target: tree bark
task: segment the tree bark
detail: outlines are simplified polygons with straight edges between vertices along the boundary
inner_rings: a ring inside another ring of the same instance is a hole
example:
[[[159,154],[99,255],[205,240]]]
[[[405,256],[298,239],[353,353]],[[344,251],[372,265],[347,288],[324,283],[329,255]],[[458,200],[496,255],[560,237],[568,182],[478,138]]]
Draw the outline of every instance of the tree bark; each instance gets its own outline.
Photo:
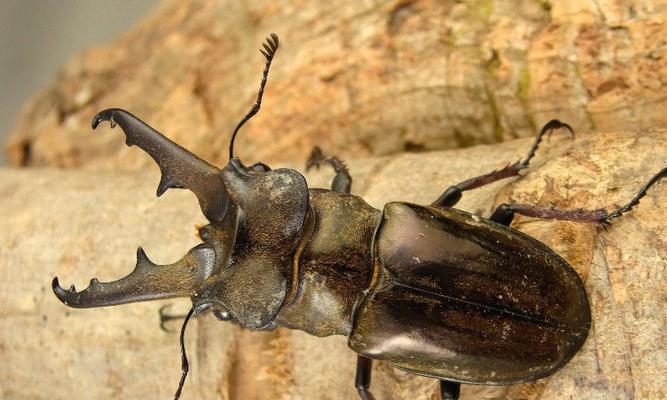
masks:
[[[160,199],[153,198],[158,176],[155,166],[151,173],[60,171],[50,169],[0,170],[0,218],[5,229],[0,230],[0,352],[0,396],[4,399],[119,399],[170,398],[179,379],[178,322],[169,323],[170,333],[159,330],[158,308],[173,302],[172,313],[189,309],[188,300],[138,304],[91,310],[68,309],[55,298],[49,286],[53,275],[82,289],[93,276],[107,282],[129,273],[134,264],[134,248],[140,243],[156,263],[172,263],[198,242],[189,227],[204,220],[194,197],[189,192],[172,190]],[[665,277],[667,254],[665,180],[651,189],[637,207],[605,229],[594,225],[517,217],[512,226],[546,243],[565,258],[586,282],[594,323],[584,348],[562,369],[539,382],[500,387],[463,385],[462,399],[658,399],[667,397],[667,356],[663,342]],[[354,399],[354,356],[343,337],[316,338],[297,331],[250,332],[206,315],[192,321],[185,339],[192,368],[182,399]],[[458,207],[487,217],[501,202],[519,202],[564,208],[610,208],[627,203],[647,179],[666,165],[667,130],[644,130],[633,132],[591,134],[574,140],[558,134],[542,144],[531,167],[520,176],[465,193]],[[449,151],[366,159],[348,163],[354,178],[353,191],[376,207],[397,199],[428,205],[447,186],[522,158],[531,144],[527,138],[501,144]],[[436,381],[408,374],[379,361],[374,367],[372,390],[379,400],[437,400]],[[328,187],[332,173],[323,171],[306,175],[311,187]]]
[[[614,129],[629,130],[666,125],[667,62],[665,47],[667,9],[656,0],[605,1],[482,0],[461,2],[452,0],[405,0],[322,2],[204,0],[168,1],[140,25],[107,46],[94,48],[76,57],[65,66],[54,83],[29,102],[8,145],[8,158],[13,165],[73,167],[87,165],[141,169],[147,162],[127,151],[120,141],[104,136],[89,138],[89,122],[95,113],[107,107],[124,107],[211,162],[225,163],[230,132],[254,101],[264,60],[257,50],[267,34],[275,31],[282,39],[270,76],[262,111],[242,131],[237,146],[240,155],[268,162],[304,159],[315,144],[355,157],[461,147],[534,135],[545,122],[555,117],[568,122],[579,132]]]

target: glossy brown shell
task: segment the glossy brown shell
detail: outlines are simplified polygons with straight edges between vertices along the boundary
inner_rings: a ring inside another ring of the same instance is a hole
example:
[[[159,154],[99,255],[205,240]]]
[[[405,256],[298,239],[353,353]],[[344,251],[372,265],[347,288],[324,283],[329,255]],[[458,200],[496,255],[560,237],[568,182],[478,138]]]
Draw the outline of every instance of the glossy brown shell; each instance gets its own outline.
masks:
[[[536,379],[550,374],[565,364],[585,342],[590,325],[590,310],[582,282],[576,273],[563,259],[542,243],[513,229],[455,209],[439,209],[403,203],[390,203],[385,206],[382,220],[374,241],[375,270],[370,292],[357,310],[349,345],[355,351],[371,358],[385,360],[404,370],[436,378],[476,384],[507,384]]]

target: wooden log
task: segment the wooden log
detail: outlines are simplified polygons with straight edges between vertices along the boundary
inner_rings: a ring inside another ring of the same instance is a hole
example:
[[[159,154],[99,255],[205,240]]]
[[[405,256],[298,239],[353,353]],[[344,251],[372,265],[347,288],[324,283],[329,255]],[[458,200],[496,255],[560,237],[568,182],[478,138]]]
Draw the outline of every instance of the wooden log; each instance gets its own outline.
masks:
[[[171,398],[180,376],[177,320],[167,325],[173,332],[160,331],[158,313],[160,305],[173,303],[170,312],[187,311],[190,300],[145,303],[98,309],[70,309],[61,304],[50,290],[53,275],[82,289],[92,277],[110,281],[128,273],[134,265],[134,249],[140,243],[156,263],[172,263],[198,242],[190,228],[203,220],[193,194],[173,189],[158,200],[153,196],[159,178],[155,166],[150,173],[63,171],[48,169],[0,170],[0,244],[0,384],[1,399],[134,399]],[[663,340],[665,323],[664,302],[667,252],[665,180],[651,190],[638,207],[605,229],[594,225],[517,217],[513,226],[545,242],[566,259],[583,278],[591,302],[594,324],[584,348],[560,372],[536,382],[504,387],[464,386],[461,399],[658,399],[667,397],[667,356]],[[345,337],[318,338],[296,331],[251,332],[207,315],[194,319],[185,337],[192,368],[182,399],[354,399],[355,355],[347,349]],[[665,166],[667,151],[667,130],[592,134],[573,141],[560,133],[542,145],[531,167],[521,176],[465,193],[459,208],[487,216],[501,202],[520,202],[565,208],[593,208],[625,204],[650,176]],[[428,204],[448,185],[518,160],[526,153],[531,140],[521,139],[508,143],[458,150],[367,159],[349,162],[354,179],[353,190],[376,208],[393,199]],[[381,362],[375,363],[372,389],[379,400],[437,400],[435,381],[396,370]],[[328,187],[332,175],[327,171],[307,174],[311,187]]]
[[[537,129],[553,117],[567,121],[580,132],[635,129],[667,125],[667,115],[664,111],[667,76],[665,45],[667,10],[658,0],[598,1],[490,0],[469,1],[417,0],[347,1],[333,3],[280,0],[237,1],[229,0],[168,1],[141,24],[112,43],[86,51],[66,64],[56,80],[28,104],[8,145],[8,158],[13,165],[72,167],[90,165],[138,169],[146,166],[145,158],[133,156],[119,141],[102,136],[89,140],[90,120],[95,113],[107,107],[124,107],[211,162],[225,163],[229,138],[233,128],[254,101],[264,60],[257,50],[270,31],[280,35],[282,44],[274,63],[261,113],[245,127],[238,141],[238,154],[268,161],[304,159],[315,144],[355,158],[403,152],[455,148],[534,135]]]

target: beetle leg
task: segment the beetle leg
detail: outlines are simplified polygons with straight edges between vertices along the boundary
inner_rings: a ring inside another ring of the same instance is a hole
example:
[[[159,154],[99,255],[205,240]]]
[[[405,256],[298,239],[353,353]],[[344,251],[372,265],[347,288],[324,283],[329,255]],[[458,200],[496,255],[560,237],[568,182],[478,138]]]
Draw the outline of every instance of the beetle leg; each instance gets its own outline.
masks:
[[[633,199],[625,205],[617,209],[608,215],[606,222],[619,217],[624,213],[631,210],[635,206],[639,203],[640,199],[645,196],[649,188],[667,175],[667,167],[666,167],[649,179],[644,185]]]
[[[355,381],[355,386],[362,400],[375,400],[375,398],[368,390],[371,383],[372,365],[372,359],[361,356],[358,356],[357,361],[357,365]]]
[[[556,119],[553,119],[546,123],[542,128],[538,134],[529,151],[525,159],[521,163],[527,167],[530,161],[534,156],[544,135],[546,134],[548,138],[554,130],[559,129],[564,129],[568,131],[574,139],[574,131],[572,127],[568,124],[563,122]]]
[[[511,209],[511,205],[504,203],[498,206],[489,219],[492,221],[509,227],[514,217],[514,212],[516,211]]]
[[[167,322],[174,320],[178,320],[186,318],[188,316],[185,314],[169,314],[164,311],[171,307],[171,304],[167,304],[159,308],[160,326],[161,330],[167,333],[173,333],[174,331],[167,329]]]
[[[458,400],[460,393],[460,383],[443,380],[440,380],[440,391],[442,400]]]
[[[508,177],[518,176],[520,171],[528,167],[530,161],[534,156],[539,145],[544,135],[550,135],[553,130],[562,128],[567,130],[574,136],[573,130],[569,125],[558,120],[551,120],[541,129],[531,147],[525,159],[510,165],[498,170],[466,180],[456,185],[448,187],[439,198],[430,205],[434,207],[452,207],[460,200],[463,191],[471,190],[497,181]]]
[[[597,223],[604,223],[609,219],[609,215],[605,209],[588,210],[580,209],[558,209],[547,207],[543,207],[526,204],[501,204],[493,213],[490,220],[508,226],[510,225],[514,217],[515,213],[531,217],[549,219],[564,220],[580,222]]]
[[[315,146],[312,151],[310,156],[306,164],[306,172],[313,167],[319,168],[322,164],[329,164],[333,167],[336,174],[332,182],[331,189],[333,191],[343,193],[350,193],[352,181],[352,178],[345,164],[338,158],[334,156],[332,157],[326,157],[318,146]]]
[[[509,226],[516,212],[517,213],[531,217],[574,221],[578,222],[599,223],[608,224],[613,220],[630,210],[639,203],[640,199],[645,196],[649,188],[667,175],[667,167],[666,167],[649,179],[635,196],[625,205],[616,209],[610,213],[603,208],[593,210],[573,209],[563,210],[524,204],[501,204],[494,212],[490,219],[495,222]]]

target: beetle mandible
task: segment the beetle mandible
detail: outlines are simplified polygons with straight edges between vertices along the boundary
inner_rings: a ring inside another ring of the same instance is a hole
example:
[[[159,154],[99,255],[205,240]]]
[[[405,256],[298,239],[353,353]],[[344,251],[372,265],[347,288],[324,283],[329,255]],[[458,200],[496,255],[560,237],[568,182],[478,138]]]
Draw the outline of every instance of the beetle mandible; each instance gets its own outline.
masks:
[[[336,173],[331,190],[308,188],[304,176],[292,169],[272,169],[261,162],[247,166],[234,156],[234,141],[240,128],[259,111],[269,69],[279,45],[278,37],[272,33],[260,51],[267,58],[256,102],[234,130],[230,144],[228,164],[221,170],[192,154],[122,109],[107,109],[95,115],[92,124],[93,130],[104,120],[123,128],[128,146],[137,145],[154,159],[162,172],[156,196],[173,187],[192,190],[209,224],[198,230],[203,243],[191,249],[179,262],[157,267],[139,247],[135,269],[121,280],[105,283],[92,279],[85,291],[65,290],[54,277],[52,286],[56,296],[67,306],[79,308],[104,306],[175,297],[190,297],[193,305],[181,328],[182,375],[175,397],[179,398],[188,369],[183,337],[190,317],[208,310],[221,320],[230,320],[246,328],[260,330],[282,326],[320,336],[347,335],[349,347],[358,354],[355,384],[361,399],[374,399],[369,390],[372,360],[381,360],[406,371],[438,379],[442,399],[458,399],[461,383],[502,385],[535,380],[552,374],[570,360],[585,342],[592,321],[585,288],[575,271],[549,247],[509,226],[515,213],[533,217],[606,224],[633,208],[652,186],[667,174],[667,167],[654,175],[628,204],[611,212],[604,210],[561,210],[524,204],[503,204],[487,219],[453,208],[464,192],[515,175],[528,166],[543,136],[555,129],[573,130],[568,124],[552,119],[539,133],[524,160],[454,185],[428,206],[397,202],[387,204],[382,211],[372,208],[362,198],[350,194],[352,179],[345,165],[335,157],[325,157],[319,148],[314,149],[307,167],[330,164]]]

